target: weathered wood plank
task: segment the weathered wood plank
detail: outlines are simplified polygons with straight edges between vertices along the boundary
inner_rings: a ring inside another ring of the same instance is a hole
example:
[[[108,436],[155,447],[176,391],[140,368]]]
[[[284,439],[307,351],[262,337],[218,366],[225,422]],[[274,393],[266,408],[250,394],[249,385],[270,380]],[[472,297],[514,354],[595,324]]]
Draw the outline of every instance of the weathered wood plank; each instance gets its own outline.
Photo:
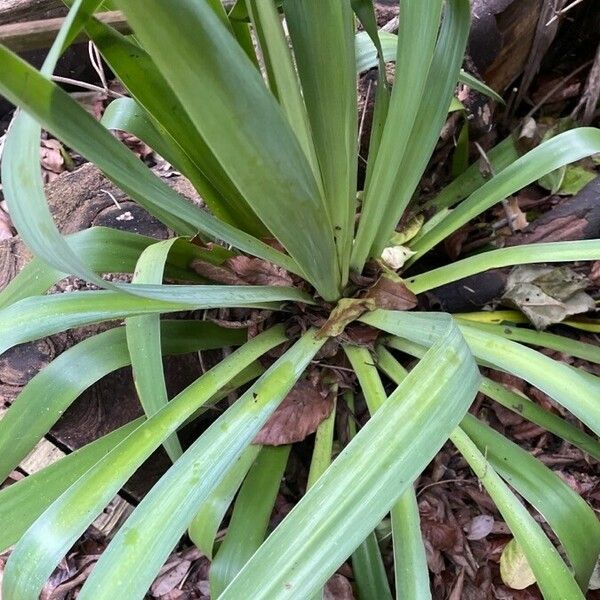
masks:
[[[63,17],[52,18],[0,25],[0,43],[6,46],[15,52],[19,52],[50,47],[64,21]],[[98,19],[114,27],[122,33],[129,33],[130,30],[123,15],[119,10],[95,15]],[[76,42],[84,41],[88,38],[82,33],[76,38]]]

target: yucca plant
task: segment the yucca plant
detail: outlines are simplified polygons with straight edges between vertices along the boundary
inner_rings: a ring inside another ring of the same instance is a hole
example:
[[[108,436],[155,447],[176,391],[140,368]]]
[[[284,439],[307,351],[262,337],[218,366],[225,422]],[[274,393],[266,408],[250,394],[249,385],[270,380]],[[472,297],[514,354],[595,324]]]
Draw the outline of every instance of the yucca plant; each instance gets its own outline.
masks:
[[[144,416],[0,492],[0,547],[15,545],[3,576],[5,600],[34,600],[57,563],[141,464],[163,443],[174,464],[133,512],[107,548],[78,597],[87,600],[141,598],[188,527],[195,543],[212,558],[217,529],[239,488],[227,535],[220,545],[211,570],[212,595],[223,600],[317,598],[326,581],[351,554],[362,599],[392,597],[373,530],[389,514],[392,527],[396,598],[431,598],[413,483],[449,439],[490,494],[528,561],[545,599],[582,599],[600,550],[600,526],[592,509],[545,465],[467,412],[478,391],[585,451],[594,459],[600,458],[600,382],[595,376],[552,359],[528,346],[554,348],[599,363],[597,347],[550,333],[413,310],[418,294],[489,268],[530,263],[600,260],[600,240],[555,243],[488,251],[424,273],[412,266],[441,240],[506,197],[565,164],[600,151],[600,130],[568,130],[520,157],[511,138],[488,154],[496,175],[486,179],[474,165],[428,204],[439,211],[411,240],[399,242],[395,230],[403,215],[418,213],[418,186],[445,120],[458,81],[470,23],[469,0],[401,0],[399,37],[379,39],[371,0],[239,0],[228,15],[218,0],[114,0],[134,32],[125,37],[93,17],[101,0],[76,0],[40,73],[0,46],[0,92],[21,108],[7,135],[2,165],[4,191],[16,229],[36,256],[0,295],[0,351],[73,327],[122,318],[125,323],[73,346],[31,380],[0,422],[0,465],[3,479],[26,456],[80,393],[109,372],[131,363]],[[50,216],[39,172],[38,144],[41,126],[95,164],[111,180],[179,236],[164,242],[115,230],[93,229],[62,238]],[[361,393],[372,416],[332,461],[335,409],[317,429],[306,495],[265,540],[267,525],[290,449],[251,443],[308,369],[327,393],[350,405]],[[50,79],[56,59],[83,27],[131,96],[111,103],[101,125]],[[397,63],[393,86],[381,68],[364,190],[357,190],[357,50],[361,67],[393,56]],[[108,128],[129,130],[144,140],[194,183],[208,210],[195,206],[174,192],[112,135]],[[167,399],[161,356],[232,346],[238,347],[175,398]],[[594,432],[589,434],[506,387],[481,376],[478,365],[514,374],[548,394]],[[253,335],[201,320],[161,320],[160,315],[209,308],[250,308],[259,316]],[[239,398],[184,452],[176,431],[229,391],[240,388]],[[46,290],[67,274],[80,276],[102,290],[46,295]],[[235,266],[241,257],[273,282],[273,272],[285,285],[246,285]],[[413,251],[404,279],[380,258],[397,244]],[[343,362],[354,371],[342,389],[329,366]],[[100,277],[105,272],[134,273],[131,284],[114,284]],[[531,514],[539,511],[560,542],[555,546]],[[398,360],[397,350],[421,359],[409,373]],[[357,17],[366,31],[356,37]]]

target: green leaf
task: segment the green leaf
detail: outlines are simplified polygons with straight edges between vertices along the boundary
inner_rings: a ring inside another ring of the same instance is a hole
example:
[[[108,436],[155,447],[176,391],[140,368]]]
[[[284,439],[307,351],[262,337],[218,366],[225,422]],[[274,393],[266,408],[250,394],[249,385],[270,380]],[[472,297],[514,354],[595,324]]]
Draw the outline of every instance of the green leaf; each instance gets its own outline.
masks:
[[[107,273],[132,273],[140,254],[150,245],[156,242],[154,238],[104,227],[93,227],[89,229],[65,236],[65,240],[77,255],[84,256],[89,267],[96,272]],[[48,265],[40,258],[34,257],[0,293],[0,309],[30,296],[43,294],[61,279],[69,275]],[[190,262],[196,258],[214,264],[220,264],[233,254],[220,246],[215,246],[209,251],[202,249],[193,243],[183,248],[175,247],[168,258],[165,274],[169,279],[200,282],[205,281],[189,268]]]
[[[271,91],[278,100],[290,125],[299,141],[310,164],[317,183],[321,185],[321,176],[318,164],[307,114],[296,70],[293,62],[289,44],[286,38],[279,13],[274,3],[254,0],[248,0],[247,2],[256,34],[259,41],[269,81]]]
[[[421,532],[419,511],[414,488],[408,488],[391,510],[391,517],[394,553],[394,560],[396,599],[411,598],[411,600],[431,600],[431,594],[428,569],[425,549]]]
[[[322,177],[326,207],[331,220],[341,273],[342,287],[347,283],[350,254],[354,227],[357,161],[357,82],[354,49],[354,20],[349,2],[336,0],[285,0],[283,5],[312,132],[317,157]]]
[[[66,93],[4,47],[0,45],[0,61],[4,67],[0,83],[0,92],[10,101],[26,110],[50,132],[98,166],[107,177],[152,214],[178,233],[193,235],[198,232],[226,242],[239,249],[282,266],[290,272],[302,274],[301,270],[289,257],[242,231],[220,221],[208,213],[196,207],[174,191],[163,181],[157,177],[132,153]],[[46,219],[42,229],[31,227],[29,220],[18,230],[28,244],[41,244],[39,254],[58,268],[64,271],[67,265],[55,263],[55,248],[61,245],[54,223]],[[77,262],[65,271],[75,274],[80,270],[81,264]],[[24,199],[35,203],[36,209],[41,202],[38,197],[32,199],[28,197]],[[27,81],[28,85],[24,89],[22,81]],[[3,179],[6,186],[6,175]]]
[[[332,460],[333,444],[337,400],[335,398],[333,408],[329,416],[318,426],[315,437],[315,441],[312,454],[307,483],[307,490],[311,487],[328,468]]]
[[[139,107],[133,114],[150,123],[150,128],[158,131],[162,137],[159,148],[151,144],[163,157],[173,161],[177,168],[186,174],[216,216],[254,235],[265,235],[265,229],[225,172],[206,143],[189,118],[183,106],[148,54],[134,42],[100,21],[93,19],[86,26],[86,32],[98,47],[107,63],[127,89]],[[228,25],[227,17],[222,9],[219,16]],[[212,8],[216,11],[216,3],[212,0]],[[108,107],[110,116],[111,109],[114,102]],[[144,127],[143,132],[148,132],[148,127]]]
[[[592,128],[581,128],[565,132],[550,139],[535,148],[511,164],[474,192],[448,215],[444,220],[429,231],[411,246],[418,254],[409,261],[412,263],[457,229],[492,206],[548,173],[562,166],[593,154],[600,152],[600,130]]]
[[[600,240],[592,239],[562,242],[539,243],[534,246],[535,251],[528,245],[518,246],[485,252],[421,274],[407,279],[406,284],[409,289],[417,294],[425,292],[440,286],[490,269],[523,264],[531,264],[547,262],[567,262],[600,259]],[[420,240],[408,245],[413,249],[417,251]]]
[[[466,45],[470,21],[470,6],[468,0],[453,0],[447,3],[439,37],[437,35],[441,2],[437,1],[426,3],[408,3],[403,9],[403,17],[400,24],[396,78],[385,130],[363,206],[363,210],[353,250],[352,267],[360,273],[368,256],[379,257],[414,192],[439,137],[456,84]]]
[[[456,328],[447,320],[449,330],[356,436],[256,553],[222,595],[220,600],[233,600],[242,597],[251,589],[255,600],[301,599],[310,597],[323,586],[327,579],[375,527],[439,449],[465,413],[473,399],[479,382],[479,374],[467,348]],[[267,571],[270,575],[267,581],[264,576]]]
[[[395,61],[397,56],[398,36],[390,32],[379,30],[378,35],[379,41],[374,40],[370,31],[358,32],[355,37],[356,43],[356,64],[357,72],[361,73],[377,66],[380,56],[383,58],[384,62]],[[492,89],[469,73],[461,69],[459,75],[459,81],[477,91],[504,105],[505,103],[501,96]],[[365,3],[369,3],[369,0],[361,0]],[[380,50],[375,46],[382,45]]]
[[[110,291],[91,291],[32,297],[20,301],[0,311],[0,328],[3,333],[0,343],[0,353],[17,344],[41,338],[70,328],[98,322],[145,314],[164,313],[219,307],[262,306],[266,303],[292,300],[306,302],[306,298],[296,290],[282,287],[226,286],[157,286],[136,284],[147,293],[162,299],[151,299]]]
[[[557,551],[548,539],[539,525],[502,480],[492,466],[465,432],[459,428],[451,435],[451,440],[472,468],[493,500],[526,556],[530,566],[534,573],[539,587],[544,597],[549,600],[570,599],[584,599],[583,594]]]
[[[127,344],[131,360],[134,381],[139,400],[147,417],[151,417],[169,402],[162,359],[161,344],[161,331],[160,314],[153,314],[128,317],[125,321]],[[171,248],[175,245],[186,245],[184,240],[176,238],[154,244],[145,249],[138,260],[132,282],[136,284],[162,284],[165,264]],[[165,441],[164,446],[167,453],[174,463],[183,452],[176,433]]]
[[[237,491],[245,477],[249,469],[261,450],[261,445],[250,445],[244,451],[240,457],[229,470],[220,483],[201,506],[188,529],[188,534],[193,542],[208,558],[212,559],[215,539],[222,521]]]
[[[435,210],[436,213],[451,207],[464,199],[480,187],[491,177],[491,172],[487,176],[483,175],[489,167],[478,160],[446,186],[436,195],[421,205],[419,209],[423,211]],[[518,159],[520,155],[517,148],[515,138],[511,135],[495,146],[485,155],[496,174]]]
[[[0,516],[3,526],[0,532],[0,551],[3,552],[18,541],[27,530],[51,503],[55,501],[66,489],[142,423],[144,418],[140,418],[106,435],[37,472],[26,477],[0,491]]]
[[[600,379],[585,372],[574,369],[562,362],[554,360],[534,350],[498,336],[461,324],[460,329],[475,357],[489,365],[512,374],[527,381],[549,395],[592,429],[596,434],[600,434],[600,407],[595,400],[600,392]],[[395,335],[429,347],[433,343],[438,340],[445,327],[446,316],[435,313],[414,313],[377,310],[361,317],[359,320]]]
[[[514,391],[484,376],[479,391],[506,408],[579,448],[597,460],[600,460],[600,442],[594,437],[588,435],[576,426],[532,401],[525,395]],[[377,353],[378,367],[395,381],[397,381],[397,374],[403,368],[384,347],[380,346]],[[386,341],[389,346],[416,357],[421,358],[426,353],[426,348],[417,344],[398,338],[394,338]]]
[[[375,532],[371,532],[355,551],[352,556],[352,566],[360,597],[370,600],[380,600],[391,599],[391,593],[377,538]],[[365,347],[345,346],[344,349],[357,376],[371,416],[385,403],[387,397],[384,388],[370,353]]]
[[[315,331],[309,331],[267,370],[265,374],[196,441],[159,481],[139,505],[105,552],[81,591],[80,599],[142,598],[166,559],[189,524],[198,508],[220,482],[234,463],[284,398],[323,344],[325,340],[315,340]]]
[[[393,542],[396,597],[400,599],[407,598],[418,600],[431,600],[431,594],[427,561],[420,525],[420,519],[415,490],[409,488],[402,495],[399,500],[390,510]],[[409,373],[384,346],[380,345],[377,349],[377,367],[391,379],[396,385],[400,385]]]
[[[229,356],[193,383],[156,414],[142,424],[74,483],[46,510],[21,539],[11,555],[4,574],[4,591],[7,596],[27,600],[36,600],[44,583],[64,554],[148,456],[197,410],[236,375],[266,352],[286,340],[282,328],[276,327],[254,338]],[[198,478],[197,470],[186,470],[186,454],[175,464],[185,470],[187,477]],[[156,550],[158,538],[153,538],[153,542],[145,548],[161,560]],[[123,582],[115,569],[109,579],[112,586]],[[229,422],[229,416],[213,425],[222,434],[222,421]],[[112,593],[105,586],[110,598],[120,597],[135,598],[128,594],[122,596]],[[170,511],[170,517],[181,514],[179,505]],[[231,457],[225,468],[231,466],[243,448],[237,454]],[[135,561],[138,566],[144,566],[147,574],[148,561]],[[129,549],[137,536],[128,535]],[[167,509],[166,496],[161,494],[160,500]],[[121,539],[129,530],[121,528]],[[131,571],[127,571],[127,579],[132,582]],[[152,490],[161,490],[158,483]],[[143,569],[136,569],[138,576]],[[163,525],[170,520],[165,517]]]
[[[8,475],[27,455],[80,394],[107,374],[130,364],[124,327],[119,327],[88,338],[65,351],[31,379],[15,399],[0,421],[0,480],[4,480]],[[223,329],[209,322],[179,321],[161,321],[162,333],[162,353],[167,354],[177,354],[241,344],[245,341],[245,332]]]
[[[339,275],[330,224],[323,217],[323,200],[309,164],[297,139],[275,99],[265,87],[261,76],[225,27],[204,0],[176,0],[167,5],[159,0],[138,0],[126,2],[119,0],[118,4],[144,46],[187,111],[190,119],[235,185],[271,233],[280,241],[325,299],[336,299],[339,292]],[[154,18],[146,18],[150,10]]]
[[[237,497],[226,535],[211,565],[209,577],[212,597],[217,598],[260,546],[264,540],[290,452],[291,446],[281,446],[275,447],[263,446],[255,462],[250,469]]]
[[[464,321],[458,314],[456,317],[459,323],[464,323],[472,327],[515,341],[530,345],[543,347],[551,349],[598,364],[600,364],[600,347],[594,345],[551,333],[536,331],[527,328],[506,326],[478,323],[464,319]]]
[[[500,434],[481,423],[471,415],[467,415],[460,426],[482,452],[486,452],[486,458],[498,473],[520,494],[537,509],[557,535],[575,572],[575,577],[582,590],[586,592],[588,583],[600,552],[600,524],[594,512],[577,493],[540,461]]]
[[[377,538],[375,532],[371,532],[352,554],[352,565],[353,573],[360,598],[366,600],[391,600],[392,597]]]

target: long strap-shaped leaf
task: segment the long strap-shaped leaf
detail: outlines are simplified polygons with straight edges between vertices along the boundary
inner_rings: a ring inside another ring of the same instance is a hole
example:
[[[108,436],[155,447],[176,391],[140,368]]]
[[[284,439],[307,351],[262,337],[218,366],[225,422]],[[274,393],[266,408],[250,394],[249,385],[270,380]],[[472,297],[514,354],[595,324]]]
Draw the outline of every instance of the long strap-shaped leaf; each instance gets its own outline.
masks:
[[[352,566],[360,596],[366,600],[391,599],[391,593],[375,532],[371,532],[355,551],[352,556]],[[387,398],[383,384],[375,366],[370,352],[365,348],[353,346],[346,346],[344,350],[350,361],[353,369],[356,374],[371,416],[384,404]],[[356,434],[355,427],[351,425],[350,430],[352,437]]]
[[[315,332],[310,331],[269,368],[265,374],[192,445],[143,500],[106,550],[81,592],[82,600],[96,600],[120,598],[141,599],[199,507],[220,482],[275,409],[285,397],[325,341],[315,339]]]
[[[407,264],[411,264],[451,233],[498,202],[547,174],[565,165],[590,155],[600,152],[600,130],[592,128],[581,128],[565,132],[543,143],[508,166],[489,181],[473,193],[450,213],[446,218],[410,246],[417,253]]]
[[[354,41],[354,20],[349,0],[285,0],[283,5],[303,92],[324,187],[326,206],[331,219],[342,275],[342,285],[347,281],[350,255],[354,226],[357,162],[357,96]]]
[[[99,167],[105,175],[151,213],[180,234],[194,234],[198,232],[224,241],[241,250],[283,266],[289,271],[302,274],[301,270],[289,257],[242,231],[219,220],[188,202],[157,177],[132,153],[65,92],[3,46],[0,46],[0,61],[3,67],[2,77],[0,81],[0,92],[15,104],[22,107],[48,130]],[[28,221],[18,230],[29,245],[40,246],[36,253],[45,257],[48,262],[53,263],[54,248],[58,243],[56,229],[51,221],[46,221],[42,230],[35,228],[29,229]],[[66,272],[77,273],[85,270],[80,261],[74,261]],[[27,80],[27,87],[21,84]],[[56,267],[65,270],[62,265]]]
[[[168,403],[168,395],[162,360],[160,314],[152,314],[128,317],[125,321],[127,340],[136,390],[141,404],[147,417],[150,417]],[[165,264],[171,248],[177,244],[181,245],[187,243],[183,240],[175,238],[170,240],[159,242],[147,248],[142,254],[137,262],[132,283],[162,284]],[[176,433],[165,441],[164,448],[174,463],[183,452]]]
[[[289,123],[296,135],[312,168],[317,183],[321,185],[321,175],[313,142],[311,130],[297,74],[292,57],[288,41],[285,35],[280,16],[275,3],[270,1],[266,2],[258,0],[247,0],[248,9],[259,42],[269,81],[270,89],[279,101]]]
[[[600,346],[579,341],[574,339],[551,333],[542,331],[538,331],[522,327],[516,327],[479,323],[465,319],[457,315],[458,322],[511,340],[516,341],[530,345],[543,347],[554,350],[598,364],[600,364]]]
[[[19,464],[80,394],[105,375],[130,364],[124,327],[119,327],[89,338],[72,347],[64,352],[30,380],[13,402],[0,421],[0,481],[4,480],[13,468]],[[162,353],[169,355],[242,344],[245,340],[245,332],[222,329],[211,323],[185,320],[169,321],[161,321],[162,339]]]
[[[144,288],[158,297],[162,295],[165,299],[149,299],[111,291],[91,291],[32,297],[18,302],[0,311],[0,354],[14,345],[47,336],[74,327],[138,315],[221,307],[268,306],[270,302],[294,301],[306,301],[305,297],[293,288],[240,286],[156,286],[139,284],[140,288]]]
[[[4,575],[4,593],[9,600],[36,600],[44,582],[58,563],[62,556],[143,462],[164,440],[181,426],[188,418],[236,375],[266,352],[287,339],[280,328],[273,328],[251,340],[193,383],[156,414],[142,424],[75,483],[50,506],[26,533],[14,549]],[[197,477],[197,471],[187,470],[187,477]],[[126,594],[122,596],[117,594],[108,597],[132,597]],[[220,435],[222,422],[217,421]],[[150,551],[156,541],[146,547]],[[129,536],[129,541],[133,542],[133,536]],[[178,513],[177,507],[171,512]],[[233,464],[234,456],[228,466]],[[181,459],[177,464],[183,464]]]
[[[502,477],[542,514],[560,540],[573,567],[576,579],[583,591],[587,591],[587,586],[600,552],[600,523],[593,511],[577,493],[540,461],[500,434],[477,420],[473,415],[466,415],[461,426]]]
[[[458,330],[447,320],[448,329],[445,334],[338,457],[252,558],[223,594],[220,600],[237,600],[251,591],[254,600],[298,600],[311,597],[376,526],[439,449],[465,413],[474,397],[479,383],[479,374],[468,349]]]
[[[479,391],[508,409],[518,414],[525,419],[543,428],[587,453],[596,460],[600,460],[600,443],[596,437],[587,434],[575,425],[547,410],[531,400],[525,395],[514,391],[484,376]],[[426,348],[405,339],[395,337],[386,341],[392,347],[420,359],[425,354]],[[378,351],[378,366],[388,375],[402,368],[390,353],[381,347]]]
[[[53,501],[57,499],[66,489],[124,439],[144,421],[142,417],[106,435],[37,472],[0,491],[0,519],[2,523],[0,530],[0,552],[3,552],[18,541],[25,532]]]
[[[416,600],[431,600],[431,592],[426,554],[420,524],[420,518],[415,489],[411,487],[405,491],[390,512],[393,542],[395,583],[397,600],[408,598]],[[396,385],[400,385],[409,373],[383,346],[378,346],[376,357],[377,368],[387,375]]]
[[[441,30],[434,49],[441,2],[422,2],[410,0],[403,3],[403,15],[400,26],[396,79],[383,138],[366,195],[352,258],[352,267],[360,272],[369,255],[378,256],[387,244],[398,221],[412,196],[438,138],[457,80],[466,45],[470,20],[470,6],[468,0],[453,0],[447,3]],[[394,157],[394,163],[389,164],[389,156]]]
[[[490,428],[484,425],[468,413],[461,423],[461,427],[472,439],[499,473],[542,514],[559,537],[575,569],[576,577],[582,588],[587,584],[600,548],[600,524],[590,507],[568,486],[542,463]],[[384,347],[380,347],[377,354],[378,365],[394,382],[402,381],[407,372]],[[498,388],[508,396],[513,396],[512,403],[518,402],[522,405],[528,400],[508,391],[489,379],[483,378],[480,391],[495,399],[499,396],[494,390]],[[416,593],[407,593],[406,597],[412,598]]]
[[[220,525],[233,499],[246,475],[259,453],[262,447],[258,445],[250,445],[244,451],[240,457],[229,470],[221,482],[213,491],[200,507],[188,528],[188,534],[192,541],[208,558],[212,560],[215,540]]]
[[[471,466],[492,498],[526,556],[529,564],[535,575],[538,584],[546,600],[583,600],[584,596],[562,559],[539,525],[502,480],[466,433],[458,427],[451,437],[453,443]]]
[[[237,497],[225,537],[211,565],[209,576],[211,596],[217,598],[248,560],[260,546],[264,540],[290,452],[291,446],[264,446],[250,469]]]
[[[151,146],[160,153],[167,150],[162,156],[168,159],[188,177],[215,215],[254,235],[265,234],[264,227],[241,196],[189,118],[183,106],[148,54],[136,43],[99,20],[91,19],[86,26],[86,32],[97,46],[108,64],[129,92],[143,115],[164,136],[159,147]],[[226,14],[221,10],[221,20],[228,24]]]
[[[93,271],[103,273],[133,273],[140,254],[150,245],[157,241],[153,238],[106,227],[93,227],[64,237],[75,253],[86,257],[86,262]],[[39,257],[33,257],[0,293],[0,309],[33,295],[42,295],[61,279],[69,275],[49,265]],[[190,262],[196,258],[213,264],[220,264],[233,254],[220,246],[214,246],[210,251],[204,250],[194,244],[189,244],[182,248],[178,246],[171,251],[164,274],[170,279],[185,281],[205,281],[189,268]]]
[[[600,407],[596,399],[600,393],[600,379],[584,372],[572,368],[564,363],[552,359],[532,349],[461,323],[460,327],[474,355],[479,359],[496,368],[507,371],[529,382],[548,394],[600,435]],[[443,331],[445,324],[445,316],[434,313],[414,313],[377,310],[361,318],[360,320],[390,333],[423,345],[428,346],[438,340]]]
[[[386,205],[391,202],[402,163],[419,110],[423,110],[424,105],[422,100],[430,67],[433,60],[443,2],[439,0],[424,3],[412,0],[408,0],[402,3],[402,17],[397,48],[396,82],[392,90],[387,116],[386,126],[383,132],[378,153],[379,158],[369,168],[369,185],[365,197],[359,226],[352,256],[352,267],[360,271],[377,234]]]
[[[407,279],[406,284],[416,294],[424,292],[445,284],[491,269],[522,264],[533,264],[547,262],[567,262],[585,260],[600,260],[600,239],[535,244],[533,248],[529,245],[494,250],[482,253]]]
[[[276,100],[266,88],[260,75],[229,32],[204,0],[177,0],[166,4],[159,0],[117,1],[135,32],[185,108],[191,120],[231,179],[272,234],[280,241],[327,300],[337,299],[339,291],[339,275],[331,228],[323,214],[323,199],[303,150]],[[152,11],[153,19],[147,19],[148,11]]]

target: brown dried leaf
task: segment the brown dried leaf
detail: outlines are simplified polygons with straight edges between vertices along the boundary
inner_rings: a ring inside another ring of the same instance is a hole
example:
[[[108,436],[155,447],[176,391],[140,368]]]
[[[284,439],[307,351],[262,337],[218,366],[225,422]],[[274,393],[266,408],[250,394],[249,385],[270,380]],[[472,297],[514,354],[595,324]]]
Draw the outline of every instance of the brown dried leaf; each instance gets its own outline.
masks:
[[[226,262],[227,266],[238,276],[244,281],[251,285],[262,285],[288,287],[294,284],[287,271],[281,267],[261,259],[242,256],[237,256],[230,259]]]
[[[589,279],[592,284],[596,286],[600,286],[600,261],[595,261],[592,266],[589,276]]]
[[[190,266],[197,274],[210,280],[219,283],[229,285],[245,285],[246,282],[226,267],[213,264],[199,259],[193,261]]]
[[[53,173],[58,174],[62,173],[65,169],[65,161],[62,152],[61,153],[62,146],[58,140],[52,139],[48,139],[46,140],[41,140],[40,153],[40,157],[42,168]]]
[[[170,568],[155,580],[151,588],[150,593],[155,597],[160,597],[171,592],[175,587],[179,585],[189,571],[192,563],[188,560],[175,561]]]
[[[511,219],[512,230],[519,231],[526,228],[529,224],[525,214],[521,209],[519,205],[519,198],[514,196],[508,199],[506,205],[507,216]]]
[[[328,390],[321,386],[314,385],[304,378],[297,383],[254,439],[252,443],[276,446],[290,444],[304,440],[307,436],[315,432],[320,423],[330,415],[333,407],[333,396]]]
[[[483,539],[492,532],[494,525],[494,518],[489,515],[478,515],[469,522],[465,529],[467,539],[474,541]]]
[[[341,335],[347,325],[357,319],[366,312],[373,310],[377,307],[374,300],[369,298],[359,299],[349,299],[345,298],[340,300],[325,323],[318,332],[317,337],[322,339],[324,337],[336,337]]]
[[[9,239],[14,237],[11,220],[9,216],[6,212],[0,208],[0,240]]]
[[[366,298],[372,299],[378,308],[389,310],[409,310],[415,307],[418,301],[416,295],[408,289],[402,280],[397,276],[386,273],[384,273],[375,284],[368,290]]]
[[[355,599],[351,585],[347,578],[339,574],[334,574],[329,580],[324,587],[323,600],[353,600]]]
[[[429,540],[434,548],[441,551],[449,551],[453,550],[461,536],[460,532],[457,527],[454,527],[448,524],[428,519],[421,519],[421,529],[424,537]]]

